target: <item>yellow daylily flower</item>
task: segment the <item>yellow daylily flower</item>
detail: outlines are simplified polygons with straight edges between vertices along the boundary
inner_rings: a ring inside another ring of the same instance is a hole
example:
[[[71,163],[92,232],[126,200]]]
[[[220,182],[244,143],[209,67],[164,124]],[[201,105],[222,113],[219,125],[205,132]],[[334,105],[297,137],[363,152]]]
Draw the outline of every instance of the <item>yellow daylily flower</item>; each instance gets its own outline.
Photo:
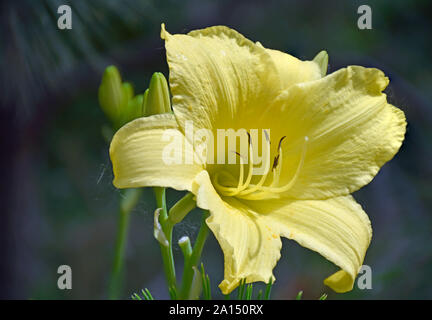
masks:
[[[280,257],[281,236],[294,240],[303,246],[319,253],[342,270],[325,279],[325,284],[340,293],[351,290],[371,239],[372,232],[368,216],[350,194],[370,182],[382,166],[396,154],[404,138],[406,124],[404,112],[387,103],[384,91],[389,79],[378,69],[350,66],[325,76],[327,56],[324,52],[314,61],[302,61],[280,51],[265,49],[261,44],[250,41],[237,32],[224,26],[219,26],[193,31],[187,34],[169,34],[162,25],[161,36],[165,41],[170,74],[173,114],[161,114],[134,120],[119,130],[111,141],[110,152],[115,178],[113,184],[119,188],[158,186],[190,191],[196,196],[197,206],[211,212],[206,222],[216,237],[224,253],[224,279],[219,286],[224,294],[231,292],[244,277],[246,282],[267,281],[273,277],[272,271]],[[174,132],[186,158],[195,156],[194,142],[186,134],[187,121],[192,121],[195,130],[205,129],[216,134],[218,129],[244,129],[247,133],[256,128],[266,133],[267,143],[257,144],[249,140],[248,155],[234,149],[240,163],[230,164],[215,164],[203,162],[165,164],[162,160],[165,147],[171,143],[163,137],[167,129]],[[252,174],[252,154],[262,154],[268,149],[263,161],[269,170],[260,175]],[[249,165],[241,159],[250,156]]]

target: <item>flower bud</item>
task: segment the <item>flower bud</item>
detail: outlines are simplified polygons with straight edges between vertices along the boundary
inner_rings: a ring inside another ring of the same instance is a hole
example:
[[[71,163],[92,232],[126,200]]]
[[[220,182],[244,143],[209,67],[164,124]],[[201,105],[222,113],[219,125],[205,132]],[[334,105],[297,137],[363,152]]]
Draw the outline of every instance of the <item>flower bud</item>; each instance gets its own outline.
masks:
[[[142,109],[144,98],[144,94],[134,96],[134,90],[132,84],[127,82],[122,83],[122,79],[118,70],[115,66],[109,66],[105,70],[99,90],[99,102],[103,111],[112,123],[114,131],[116,130],[125,124],[135,119],[143,116]]]
[[[328,55],[326,51],[321,51],[314,57],[313,61],[318,64],[319,68],[320,68],[321,74],[323,77],[327,74],[328,66]]]
[[[127,106],[123,112],[121,118],[119,125],[121,126],[137,118],[142,117],[143,94],[141,94],[129,99]]]
[[[190,193],[188,193],[176,203],[172,207],[169,211],[169,219],[170,221],[173,225],[178,223],[182,221],[185,216],[196,207],[196,203],[194,194]]]
[[[129,101],[130,100],[134,97],[134,90],[132,84],[128,82],[124,82],[123,84],[122,82],[122,87],[123,93],[125,100]]]
[[[117,122],[120,115],[126,104],[131,93],[131,88],[128,86],[123,86],[120,74],[118,70],[115,66],[110,66],[105,69],[99,89],[98,95],[99,99],[99,103],[102,109],[106,115],[113,123]]]
[[[141,112],[142,116],[146,116],[147,115],[146,111],[147,105],[147,101],[148,97],[149,89],[146,89],[143,95],[142,110]]]
[[[145,100],[145,105],[143,106],[144,116],[148,116],[156,114],[171,113],[170,98],[167,81],[163,74],[158,72],[155,72],[152,77],[150,82],[148,94]]]
[[[192,249],[190,239],[188,236],[184,236],[179,239],[178,243],[185,258],[185,259],[189,259],[192,254]]]

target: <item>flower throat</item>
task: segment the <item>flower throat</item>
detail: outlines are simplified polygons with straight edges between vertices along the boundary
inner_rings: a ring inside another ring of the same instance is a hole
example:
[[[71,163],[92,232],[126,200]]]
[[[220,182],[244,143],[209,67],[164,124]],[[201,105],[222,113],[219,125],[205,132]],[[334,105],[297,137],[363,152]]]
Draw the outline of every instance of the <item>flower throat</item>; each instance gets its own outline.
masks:
[[[249,144],[248,151],[249,156],[248,167],[248,173],[245,180],[245,163],[244,158],[240,153],[233,151],[239,157],[240,165],[240,170],[238,180],[229,172],[225,170],[216,172],[213,179],[213,184],[220,195],[235,197],[248,200],[259,200],[277,197],[278,194],[286,192],[294,185],[298,178],[304,163],[307,149],[308,137],[305,135],[300,158],[293,176],[287,183],[281,186],[279,185],[282,168],[283,156],[282,143],[287,136],[283,136],[279,141],[277,155],[273,158],[272,171],[272,178],[271,183],[265,185],[267,179],[270,172],[271,157],[270,152],[270,141],[267,133],[264,129],[265,136],[268,143],[264,145],[267,147],[267,156],[265,159],[265,174],[262,174],[260,179],[257,184],[252,184],[253,170],[254,166],[253,161],[253,147],[249,133],[247,131]],[[220,180],[221,175],[226,177],[230,185],[222,184]]]

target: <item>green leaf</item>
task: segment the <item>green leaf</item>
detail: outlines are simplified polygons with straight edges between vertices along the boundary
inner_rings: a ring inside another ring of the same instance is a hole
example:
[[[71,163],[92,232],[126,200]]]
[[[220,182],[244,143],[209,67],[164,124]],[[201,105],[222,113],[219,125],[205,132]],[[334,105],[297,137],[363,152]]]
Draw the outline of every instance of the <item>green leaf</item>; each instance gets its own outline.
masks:
[[[201,271],[203,287],[203,296],[204,300],[211,300],[211,289],[209,275],[205,273],[205,271],[203,263],[201,263]]]
[[[263,292],[261,289],[259,291],[256,299],[258,300],[262,300]]]
[[[173,300],[177,300],[177,293],[175,288],[174,287],[170,287],[169,290],[170,299]]]
[[[148,289],[146,288],[143,290],[142,291],[143,294],[146,293],[146,296],[149,298],[146,300],[154,300],[153,296],[152,295]]]
[[[249,284],[246,289],[246,300],[250,300],[252,299],[253,289],[253,284]]]
[[[328,296],[325,292],[324,295],[323,293],[319,299],[320,300],[326,300]]]
[[[131,296],[132,299],[135,300],[154,300],[153,296],[147,288],[141,290],[141,295],[137,294],[138,293],[133,293]]]
[[[270,299],[271,289],[272,291],[273,281],[271,277],[266,287],[265,293],[264,300],[268,300]]]
[[[240,279],[240,283],[238,289],[238,295],[237,300],[243,300],[243,296],[245,289],[246,279],[242,279],[241,281]]]
[[[143,300],[142,297],[137,294],[138,293],[133,293],[131,296],[132,299],[135,300]]]

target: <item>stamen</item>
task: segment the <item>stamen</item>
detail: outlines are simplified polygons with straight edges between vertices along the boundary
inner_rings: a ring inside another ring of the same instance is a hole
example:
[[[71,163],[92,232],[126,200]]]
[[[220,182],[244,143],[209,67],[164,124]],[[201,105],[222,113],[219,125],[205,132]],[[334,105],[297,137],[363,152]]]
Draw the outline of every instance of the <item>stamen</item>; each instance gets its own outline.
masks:
[[[239,156],[240,164],[240,175],[237,188],[238,189],[242,186],[244,177],[244,164],[242,156],[237,152],[234,152]]]
[[[252,178],[253,174],[253,153],[251,139],[249,132],[247,132],[249,140],[249,168],[248,175],[245,182],[240,184],[243,180],[244,173],[243,164],[241,161],[242,160],[242,156],[237,152],[235,152],[240,158],[241,165],[241,169],[239,181],[239,184],[237,188],[223,187],[221,186],[220,190],[224,190],[224,191],[229,194],[225,194],[231,196],[236,195],[248,187]],[[215,182],[218,183],[218,181]],[[217,176],[215,179],[216,180]]]
[[[248,136],[248,142],[251,147],[251,137],[249,132],[248,131],[246,132]]]
[[[253,174],[254,165],[253,164],[253,151],[250,133],[247,132],[249,140],[249,171],[246,179],[243,183],[244,177],[244,163],[243,158],[238,152],[234,151],[240,158],[240,170],[239,179],[237,179],[230,173],[226,171],[218,172],[215,174],[213,183],[215,187],[222,195],[229,196],[236,196],[239,198],[251,200],[258,200],[278,197],[278,194],[288,191],[296,182],[302,169],[305,159],[307,149],[308,137],[304,136],[304,142],[300,159],[295,172],[291,179],[283,186],[277,187],[281,175],[283,158],[283,152],[281,145],[286,136],[282,137],[279,141],[278,148],[278,154],[274,157],[272,169],[273,178],[270,185],[264,186],[269,173],[270,159],[270,142],[266,130],[264,130],[265,135],[268,142],[266,150],[265,172],[257,184],[250,184]],[[220,184],[219,180],[220,174],[224,174],[234,185],[237,180],[237,187],[227,187]]]
[[[266,129],[262,130],[264,131],[265,137],[268,143],[271,144],[270,138],[268,133]]]
[[[279,151],[278,158],[275,169],[273,171],[273,179],[271,184],[270,187],[272,187],[276,186],[279,182],[279,180],[281,172],[283,156],[283,152],[281,148]]]
[[[278,153],[281,149],[281,145],[283,141],[286,137],[287,136],[283,136],[280,140],[278,146]]]
[[[253,174],[253,153],[251,141],[249,132],[247,132],[249,139],[249,161],[249,166],[248,175],[246,180],[244,184],[240,187],[238,191],[240,192],[247,188],[251,181]]]
[[[278,148],[278,155],[275,157],[273,165],[273,178],[272,182],[270,186],[271,187],[276,186],[279,181],[280,174],[282,166],[282,158],[281,153],[282,155],[282,150],[281,146],[283,141],[286,137],[287,136],[283,136],[279,141]],[[278,166],[279,162],[280,164],[278,168]]]
[[[296,171],[294,175],[291,179],[285,186],[281,187],[265,187],[265,186],[261,188],[263,191],[267,191],[276,193],[280,193],[288,191],[295,183],[298,177],[303,166],[307,149],[307,144],[308,140],[309,140],[307,136],[305,136],[304,141],[303,148],[300,161],[299,162]]]
[[[265,163],[265,174],[262,175],[260,181],[255,185],[251,185],[252,187],[245,190],[239,193],[239,195],[246,195],[254,192],[259,189],[263,185],[267,178],[269,172],[270,160],[270,142],[267,146],[267,160]],[[266,132],[266,130],[263,131]]]
[[[243,157],[238,152],[234,151],[239,157],[240,165],[240,176],[239,178],[237,187],[235,191],[232,192],[235,194],[239,193],[238,192],[238,189],[242,186],[244,177],[244,166]]]
[[[275,170],[278,164],[278,162],[280,154],[278,154],[274,159],[273,163],[272,170]]]

